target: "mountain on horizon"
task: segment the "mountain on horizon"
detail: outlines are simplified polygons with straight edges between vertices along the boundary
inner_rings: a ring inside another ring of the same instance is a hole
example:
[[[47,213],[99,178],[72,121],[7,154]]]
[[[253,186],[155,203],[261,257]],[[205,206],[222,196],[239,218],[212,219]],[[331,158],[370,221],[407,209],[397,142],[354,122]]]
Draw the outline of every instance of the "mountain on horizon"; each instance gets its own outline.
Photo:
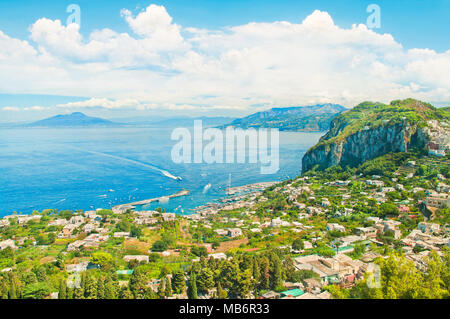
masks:
[[[63,115],[58,115],[48,118],[31,123],[24,125],[27,127],[77,127],[100,126],[112,126],[121,125],[120,123],[116,123],[111,121],[100,118],[87,116],[83,113],[79,112],[74,112],[74,113]]]
[[[329,129],[329,126],[333,118],[338,114],[346,110],[346,108],[337,104],[316,104],[318,105],[277,108],[273,108],[269,110],[255,113],[245,117],[237,119],[227,125],[245,129],[250,128],[277,128],[282,131],[324,131]]]

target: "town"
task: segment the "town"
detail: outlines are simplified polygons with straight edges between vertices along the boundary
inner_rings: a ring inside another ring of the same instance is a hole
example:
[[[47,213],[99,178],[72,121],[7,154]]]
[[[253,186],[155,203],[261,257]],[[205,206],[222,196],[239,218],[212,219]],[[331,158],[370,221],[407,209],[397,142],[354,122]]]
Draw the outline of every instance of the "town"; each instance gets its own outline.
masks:
[[[410,269],[417,280],[429,274],[429,267],[443,268],[442,273],[433,272],[439,288],[415,286],[417,297],[433,296],[437,298],[449,297],[448,269],[449,265],[449,157],[408,152],[389,154],[366,162],[355,168],[332,168],[322,171],[310,171],[294,179],[278,183],[265,183],[229,189],[228,196],[219,202],[200,207],[191,215],[177,215],[160,208],[153,210],[135,210],[128,205],[90,211],[59,211],[50,209],[28,215],[16,213],[0,219],[0,298],[53,298],[57,299],[102,298],[198,298],[205,299],[216,298],[305,299],[404,297],[411,292],[407,282],[403,288],[396,286],[395,296],[390,295],[389,285],[394,279],[383,278],[385,269],[395,267],[399,269],[397,276],[406,276],[405,270]],[[381,282],[376,282],[373,275],[377,271],[381,272]]]

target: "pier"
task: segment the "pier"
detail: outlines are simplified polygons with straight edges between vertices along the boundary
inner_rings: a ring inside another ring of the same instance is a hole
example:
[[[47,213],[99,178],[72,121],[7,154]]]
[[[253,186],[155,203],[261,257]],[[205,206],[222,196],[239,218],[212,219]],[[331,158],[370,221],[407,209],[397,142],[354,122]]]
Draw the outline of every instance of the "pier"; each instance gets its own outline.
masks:
[[[133,209],[137,206],[140,206],[149,204],[153,202],[158,202],[166,200],[164,199],[169,199],[184,196],[186,196],[190,194],[190,190],[182,190],[178,192],[167,196],[163,196],[155,198],[138,201],[135,202],[118,205],[113,207],[113,211],[120,211],[128,209]]]

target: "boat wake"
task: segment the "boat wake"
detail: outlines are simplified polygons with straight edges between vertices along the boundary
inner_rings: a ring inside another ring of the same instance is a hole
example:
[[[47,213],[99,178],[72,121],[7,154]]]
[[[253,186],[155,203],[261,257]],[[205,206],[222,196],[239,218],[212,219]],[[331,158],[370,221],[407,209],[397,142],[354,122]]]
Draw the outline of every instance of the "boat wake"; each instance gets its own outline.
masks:
[[[146,163],[127,158],[105,153],[94,151],[86,150],[71,146],[71,147],[80,151],[96,155],[115,159],[134,164],[142,167],[149,168],[156,171],[160,172],[163,175],[174,180],[181,181],[182,179],[181,177],[177,176],[175,176],[169,172],[153,165],[151,164]]]

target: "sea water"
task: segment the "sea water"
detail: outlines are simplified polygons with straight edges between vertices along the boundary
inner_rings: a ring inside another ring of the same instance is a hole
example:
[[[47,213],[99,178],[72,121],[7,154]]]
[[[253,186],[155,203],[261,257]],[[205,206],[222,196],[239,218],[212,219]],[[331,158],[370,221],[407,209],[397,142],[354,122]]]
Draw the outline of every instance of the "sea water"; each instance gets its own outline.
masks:
[[[171,149],[176,142],[170,139],[173,128],[167,127],[120,127],[116,128],[28,128],[0,129],[0,217],[15,212],[28,214],[36,210],[50,209],[87,210],[102,208],[110,208],[116,205],[173,194],[183,189],[189,190],[191,195],[172,199],[168,203],[158,204],[168,211],[188,214],[194,208],[217,200],[226,195],[225,191],[231,174],[231,186],[234,187],[252,183],[283,180],[297,176],[301,171],[301,158],[308,148],[315,144],[324,133],[280,132],[279,160],[280,168],[276,174],[265,175],[260,173],[260,164],[205,164],[175,164],[171,159]],[[165,172],[182,177],[181,182],[169,177]]]

